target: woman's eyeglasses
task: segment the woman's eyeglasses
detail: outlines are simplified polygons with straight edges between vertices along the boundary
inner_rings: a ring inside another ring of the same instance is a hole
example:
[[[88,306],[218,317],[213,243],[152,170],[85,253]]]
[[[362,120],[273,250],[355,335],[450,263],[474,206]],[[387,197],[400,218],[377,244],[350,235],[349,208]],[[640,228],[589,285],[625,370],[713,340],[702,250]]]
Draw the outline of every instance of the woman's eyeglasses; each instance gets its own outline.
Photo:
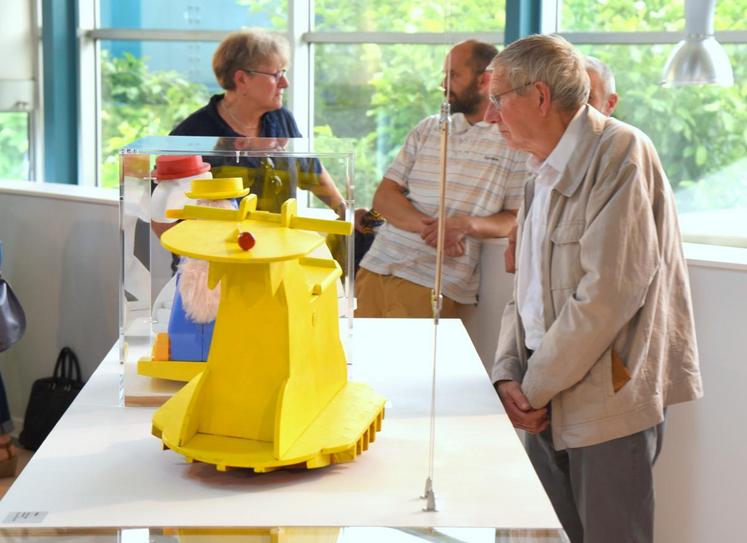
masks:
[[[273,73],[255,70],[249,69],[242,69],[241,70],[249,74],[256,74],[263,75],[274,78],[275,82],[279,82],[286,74],[287,70],[283,69]]]

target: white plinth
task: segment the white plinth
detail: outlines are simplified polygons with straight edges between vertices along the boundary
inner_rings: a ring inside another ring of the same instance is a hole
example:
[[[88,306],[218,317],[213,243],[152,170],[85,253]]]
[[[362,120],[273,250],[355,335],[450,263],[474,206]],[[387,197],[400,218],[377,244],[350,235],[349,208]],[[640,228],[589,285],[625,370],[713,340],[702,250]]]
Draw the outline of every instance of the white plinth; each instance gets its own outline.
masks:
[[[389,399],[382,430],[371,447],[354,462],[311,471],[282,471],[258,476],[247,471],[218,472],[211,465],[187,464],[174,452],[161,450],[159,440],[149,435],[153,408],[121,406],[121,368],[113,348],[82,392],[0,503],[0,522],[4,522],[11,512],[35,511],[46,513],[42,521],[27,527],[248,526],[305,526],[476,527],[561,529],[557,518],[489,382],[482,365],[460,321],[443,319],[438,329],[437,411],[434,478],[438,512],[426,513],[419,497],[426,477],[430,403],[433,326],[430,320],[355,320],[351,379],[368,383]]]

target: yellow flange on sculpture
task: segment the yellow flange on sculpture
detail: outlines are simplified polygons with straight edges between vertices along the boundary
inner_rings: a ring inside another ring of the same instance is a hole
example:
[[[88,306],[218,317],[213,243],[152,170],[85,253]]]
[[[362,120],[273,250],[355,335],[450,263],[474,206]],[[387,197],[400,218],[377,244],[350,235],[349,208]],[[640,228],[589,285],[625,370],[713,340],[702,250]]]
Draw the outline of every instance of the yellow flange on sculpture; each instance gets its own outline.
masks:
[[[336,283],[342,272],[336,261],[305,256],[324,242],[318,232],[351,234],[351,223],[297,217],[295,200],[285,201],[280,214],[256,211],[256,195],[243,197],[238,210],[188,206],[170,215],[185,220],[162,235],[161,242],[171,252],[209,261],[208,286],[222,285],[212,342],[204,371],[194,377],[153,415],[153,434],[161,438],[164,446],[185,456],[187,460],[213,464],[221,471],[234,467],[264,472],[288,466],[314,468],[351,460],[368,448],[382,424],[385,400],[365,384],[348,382],[346,362],[339,336]],[[237,242],[249,232],[256,242],[248,251]]]

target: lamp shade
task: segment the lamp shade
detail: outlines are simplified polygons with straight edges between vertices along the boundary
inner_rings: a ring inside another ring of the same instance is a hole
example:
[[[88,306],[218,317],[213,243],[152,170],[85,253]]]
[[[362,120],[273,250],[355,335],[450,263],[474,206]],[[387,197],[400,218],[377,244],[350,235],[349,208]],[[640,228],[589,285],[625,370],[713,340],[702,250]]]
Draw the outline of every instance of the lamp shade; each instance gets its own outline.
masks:
[[[707,84],[715,84],[727,86],[733,85],[734,80],[732,68],[728,57],[723,47],[717,42],[713,36],[697,35],[688,35],[687,39],[679,42],[671,54],[666,64],[661,82],[662,86],[677,86]]]
[[[733,73],[729,59],[724,49],[714,38],[714,20],[716,0],[685,0],[685,28],[686,38],[677,44],[666,63],[661,84],[666,87],[675,86],[713,84],[728,86],[733,85]]]

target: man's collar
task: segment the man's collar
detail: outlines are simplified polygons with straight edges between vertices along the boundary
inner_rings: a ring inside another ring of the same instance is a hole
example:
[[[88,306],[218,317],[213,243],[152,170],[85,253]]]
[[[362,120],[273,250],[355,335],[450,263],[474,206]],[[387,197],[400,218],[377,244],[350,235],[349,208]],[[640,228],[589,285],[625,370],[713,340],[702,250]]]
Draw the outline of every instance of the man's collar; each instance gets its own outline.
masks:
[[[549,180],[552,185],[558,180],[558,175],[562,173],[568,163],[581,136],[580,119],[585,107],[581,107],[574,114],[565,130],[548,157],[543,162],[531,156],[527,164],[528,168],[536,174],[546,172],[538,177]]]
[[[558,172],[562,172],[568,163],[582,134],[581,129],[581,117],[586,106],[582,106],[577,110],[560,139],[551,153],[546,160],[545,163],[554,169]]]
[[[579,136],[569,158],[566,163],[560,179],[554,188],[565,196],[570,197],[580,185],[588,169],[594,151],[605,128],[610,122],[614,122],[590,106],[586,105],[580,109],[580,114],[573,118],[578,121],[577,126]]]
[[[460,134],[468,131],[473,125],[470,124],[462,113],[456,113],[451,116],[451,128],[450,132],[454,134]]]

